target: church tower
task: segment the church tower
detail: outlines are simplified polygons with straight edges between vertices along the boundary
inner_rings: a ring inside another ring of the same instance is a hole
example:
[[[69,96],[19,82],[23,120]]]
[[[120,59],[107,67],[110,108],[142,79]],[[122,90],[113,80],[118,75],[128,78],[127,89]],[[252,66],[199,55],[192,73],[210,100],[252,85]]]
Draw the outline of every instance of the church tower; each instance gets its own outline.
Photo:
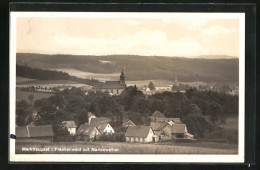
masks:
[[[124,74],[123,69],[122,69],[120,77],[120,84],[125,84],[125,78]]]

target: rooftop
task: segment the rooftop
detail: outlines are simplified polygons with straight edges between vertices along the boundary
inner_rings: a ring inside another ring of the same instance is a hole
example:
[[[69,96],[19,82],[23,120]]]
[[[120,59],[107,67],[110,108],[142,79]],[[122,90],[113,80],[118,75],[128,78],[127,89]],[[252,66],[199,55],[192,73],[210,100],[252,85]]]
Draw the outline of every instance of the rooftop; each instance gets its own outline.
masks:
[[[41,137],[54,136],[52,126],[50,125],[46,125],[42,126],[28,126],[20,127],[16,127],[16,136],[19,137]]]
[[[74,121],[63,121],[62,123],[68,128],[76,128],[77,126]]]
[[[147,137],[151,128],[149,127],[151,126],[129,126],[127,129],[126,133],[125,134],[126,137]]]

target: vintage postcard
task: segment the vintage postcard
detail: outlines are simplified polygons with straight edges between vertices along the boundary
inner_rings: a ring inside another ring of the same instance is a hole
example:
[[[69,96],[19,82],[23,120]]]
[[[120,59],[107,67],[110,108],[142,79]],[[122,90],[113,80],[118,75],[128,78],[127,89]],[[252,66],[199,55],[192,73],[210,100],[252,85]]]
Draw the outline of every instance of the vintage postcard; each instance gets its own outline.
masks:
[[[11,162],[223,162],[229,163],[238,162],[244,162],[244,126],[245,60],[245,18],[244,13],[212,13],[120,12],[10,12],[10,142],[9,149]]]

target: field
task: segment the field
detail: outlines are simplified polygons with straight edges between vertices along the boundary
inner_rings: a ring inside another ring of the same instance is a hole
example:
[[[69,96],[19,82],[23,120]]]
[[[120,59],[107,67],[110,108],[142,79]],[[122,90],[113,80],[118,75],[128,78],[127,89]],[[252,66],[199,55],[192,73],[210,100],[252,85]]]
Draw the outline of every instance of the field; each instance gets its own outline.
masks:
[[[16,142],[16,154],[43,154],[41,153],[50,154],[105,154],[109,153],[116,154],[236,154],[238,153],[237,149],[237,145],[213,143],[162,143],[163,144],[157,143],[146,144],[134,143],[98,142],[85,142],[81,141],[75,142],[62,142],[46,143],[40,142],[42,143],[36,142]],[[31,148],[36,150],[34,151],[24,151]]]
[[[34,96],[33,103],[36,99],[37,100],[44,98],[47,98],[53,95],[53,94],[46,93],[32,92],[27,91],[23,91],[18,88],[16,88],[16,100],[25,100],[30,103],[30,100],[28,98],[29,95],[33,95]]]

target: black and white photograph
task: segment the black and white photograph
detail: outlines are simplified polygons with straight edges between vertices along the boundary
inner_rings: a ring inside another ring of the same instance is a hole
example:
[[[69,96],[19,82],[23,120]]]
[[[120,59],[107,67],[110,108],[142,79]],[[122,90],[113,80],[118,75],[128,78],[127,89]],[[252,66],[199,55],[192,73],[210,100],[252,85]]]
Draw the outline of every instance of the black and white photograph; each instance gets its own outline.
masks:
[[[246,114],[244,110],[245,58],[245,22],[243,13],[187,13],[147,12],[143,13],[131,12],[11,12],[10,49],[10,132],[15,137],[10,142],[10,160],[17,162],[29,161],[34,162],[44,161],[93,162],[225,162],[244,162],[244,118]]]

